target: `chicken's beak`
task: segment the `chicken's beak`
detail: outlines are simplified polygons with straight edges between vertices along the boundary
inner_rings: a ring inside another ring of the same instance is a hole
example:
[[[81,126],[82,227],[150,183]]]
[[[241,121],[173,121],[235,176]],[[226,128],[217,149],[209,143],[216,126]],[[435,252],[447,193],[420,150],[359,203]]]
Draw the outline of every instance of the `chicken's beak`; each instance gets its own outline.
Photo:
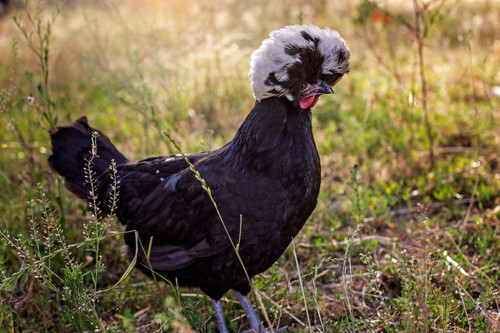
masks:
[[[315,85],[311,86],[309,92],[317,95],[328,94],[333,94],[334,92],[330,86],[324,81],[323,80],[319,80]]]
[[[325,94],[332,94],[334,93],[332,89],[325,81],[319,80],[316,84],[312,85],[307,83],[306,86],[300,93],[299,104],[302,109],[312,108],[316,104],[319,99],[319,96]]]

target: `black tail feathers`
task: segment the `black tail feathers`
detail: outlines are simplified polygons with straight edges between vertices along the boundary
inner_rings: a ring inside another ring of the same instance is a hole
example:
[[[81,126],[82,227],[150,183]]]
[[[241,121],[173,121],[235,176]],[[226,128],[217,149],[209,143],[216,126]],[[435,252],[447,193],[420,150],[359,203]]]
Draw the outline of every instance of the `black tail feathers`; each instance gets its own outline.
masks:
[[[48,132],[51,136],[52,148],[52,154],[48,160],[49,164],[54,171],[64,177],[66,187],[77,196],[83,199],[88,199],[90,186],[86,180],[84,170],[88,159],[90,158],[92,149],[92,133],[95,132],[99,133],[96,139],[97,157],[94,159],[92,168],[97,176],[108,170],[113,158],[117,164],[127,163],[127,159],[116,148],[111,142],[110,139],[101,132],[92,128],[88,124],[86,116],[80,118],[69,126],[58,126],[53,128]]]

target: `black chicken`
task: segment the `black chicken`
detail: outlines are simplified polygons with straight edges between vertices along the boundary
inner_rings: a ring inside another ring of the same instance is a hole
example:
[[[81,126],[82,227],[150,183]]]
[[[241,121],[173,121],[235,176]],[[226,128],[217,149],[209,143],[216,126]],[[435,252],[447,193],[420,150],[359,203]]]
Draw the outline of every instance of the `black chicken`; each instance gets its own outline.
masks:
[[[252,288],[227,234],[228,233],[235,244],[239,242],[238,252],[250,278],[268,269],[281,255],[315,208],[320,185],[320,161],[312,133],[311,112],[320,95],[333,93],[332,88],[348,71],[350,52],[344,41],[336,31],[309,25],[286,26],[272,33],[252,55],[249,77],[256,103],[232,140],[220,149],[186,156],[206,182],[220,211],[227,233],[206,191],[181,155],[154,157],[137,162],[127,160],[102,132],[97,138],[97,157],[94,161],[94,169],[98,176],[98,195],[102,203],[101,210],[107,213],[112,181],[108,167],[112,159],[116,160],[120,191],[116,214],[120,222],[126,225],[129,231],[135,230],[145,247],[152,243],[149,257],[138,248],[137,266],[149,275],[151,270],[182,286],[198,287],[211,298],[220,332],[228,332],[219,299],[232,288],[247,315],[252,330],[261,331],[258,318],[246,296]],[[63,176],[68,189],[82,199],[88,199],[90,187],[85,178],[83,169],[91,149],[92,129],[83,116],[70,126],[55,127],[50,132],[54,151],[48,160],[53,170]],[[136,252],[135,232],[125,233],[125,240],[132,258]]]

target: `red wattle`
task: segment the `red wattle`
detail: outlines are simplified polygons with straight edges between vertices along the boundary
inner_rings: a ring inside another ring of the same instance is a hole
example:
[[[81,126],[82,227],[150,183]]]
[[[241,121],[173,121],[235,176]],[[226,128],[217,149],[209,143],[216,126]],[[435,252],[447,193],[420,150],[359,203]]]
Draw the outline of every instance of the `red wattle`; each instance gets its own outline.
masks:
[[[299,104],[302,109],[306,109],[315,105],[319,99],[320,98],[315,95],[310,95],[303,97],[299,102]]]

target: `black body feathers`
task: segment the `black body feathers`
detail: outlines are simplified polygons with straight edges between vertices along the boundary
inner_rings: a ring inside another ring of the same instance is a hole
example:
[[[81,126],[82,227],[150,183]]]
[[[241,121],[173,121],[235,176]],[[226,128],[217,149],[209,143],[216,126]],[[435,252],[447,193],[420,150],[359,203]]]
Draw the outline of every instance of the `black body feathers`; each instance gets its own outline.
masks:
[[[90,187],[85,178],[84,169],[88,159],[91,155],[92,145],[91,139],[94,131],[97,133],[96,139],[97,155],[100,157],[94,161],[93,169],[98,175],[108,170],[112,159],[118,164],[125,164],[127,160],[116,148],[111,142],[108,137],[97,130],[93,129],[88,125],[86,117],[81,117],[70,126],[59,126],[50,130],[52,145],[52,154],[48,160],[49,164],[53,170],[61,175],[65,178],[65,186],[73,193],[80,198],[88,200]]]
[[[236,244],[240,233],[240,215],[242,220],[240,254],[250,277],[266,270],[276,261],[302,227],[315,207],[320,185],[320,162],[312,134],[310,109],[304,110],[284,97],[272,97],[256,103],[231,142],[216,151],[187,155],[210,188],[231,237]],[[130,230],[136,230],[146,249],[152,237],[152,245],[149,262],[155,271],[171,280],[177,279],[180,285],[199,287],[213,299],[218,299],[231,288],[245,294],[249,292],[250,286],[216,211],[206,192],[181,156],[168,156],[156,157],[137,162],[128,161],[101,132],[96,143],[99,157],[95,161],[95,170],[99,175],[98,183],[101,202],[107,202],[106,198],[111,183],[108,167],[111,159],[115,159],[120,183],[120,195],[116,212],[118,218]],[[90,150],[92,128],[87,125],[86,119],[82,118],[70,126],[58,127],[51,131],[53,154],[49,159],[50,166],[64,177],[68,188],[79,197],[86,198],[88,191],[83,172],[83,166]],[[125,238],[131,256],[135,254],[135,233],[126,233]],[[150,274],[144,253],[139,249],[138,267]]]

